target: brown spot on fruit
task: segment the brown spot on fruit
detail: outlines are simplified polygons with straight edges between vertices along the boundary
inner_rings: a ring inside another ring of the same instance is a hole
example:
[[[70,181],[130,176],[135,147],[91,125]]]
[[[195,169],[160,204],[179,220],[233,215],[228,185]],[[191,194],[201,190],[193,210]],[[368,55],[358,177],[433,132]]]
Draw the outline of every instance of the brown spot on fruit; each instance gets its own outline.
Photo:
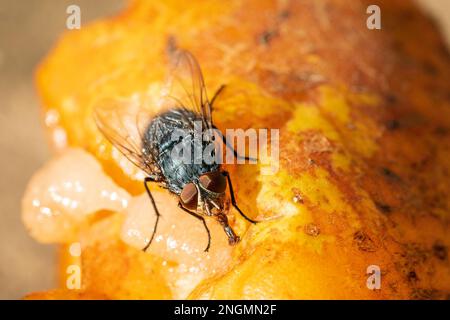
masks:
[[[317,225],[313,223],[310,223],[304,226],[304,232],[308,235],[315,237],[319,235],[320,233],[320,229]]]
[[[374,242],[364,231],[361,230],[354,233],[353,240],[358,249],[365,252],[375,252],[376,250],[376,246]]]
[[[389,119],[385,124],[386,128],[391,131],[392,131],[396,130],[400,128],[400,122],[396,119]]]
[[[303,204],[304,202],[303,196],[301,195],[300,190],[296,188],[292,188],[292,191],[294,195],[293,198],[294,203],[299,203]]]
[[[383,175],[387,178],[393,181],[395,181],[397,182],[401,180],[401,178],[394,172],[390,169],[383,166],[382,171]]]
[[[411,299],[418,300],[433,300],[438,298],[439,296],[439,291],[435,289],[415,288],[412,291],[411,295]]]
[[[386,94],[385,98],[386,102],[390,105],[393,105],[397,103],[398,101],[398,99],[396,95],[394,94]]]
[[[413,282],[417,282],[419,279],[416,272],[413,270],[411,270],[407,275],[408,281]]]
[[[272,39],[278,35],[277,31],[273,30],[266,30],[260,34],[258,38],[260,43],[264,45],[269,45]]]
[[[433,246],[433,252],[434,256],[441,260],[446,260],[448,255],[448,250],[446,246],[440,242],[438,240]]]
[[[375,201],[375,205],[379,211],[385,214],[388,214],[392,212],[392,210],[391,206],[388,205],[380,202]]]

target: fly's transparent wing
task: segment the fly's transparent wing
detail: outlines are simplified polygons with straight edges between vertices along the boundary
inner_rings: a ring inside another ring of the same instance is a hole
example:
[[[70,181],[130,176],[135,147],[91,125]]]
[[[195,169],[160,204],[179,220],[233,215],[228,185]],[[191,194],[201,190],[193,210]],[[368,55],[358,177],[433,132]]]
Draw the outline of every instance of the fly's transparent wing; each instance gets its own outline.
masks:
[[[203,77],[202,72],[198,63],[194,56],[188,51],[179,49],[169,55],[170,60],[171,70],[162,94],[165,102],[173,108],[184,108],[197,114],[202,118],[206,128],[212,128],[212,122],[211,107],[208,99]]]
[[[143,144],[143,137],[141,132],[145,132],[144,126],[148,125],[154,116],[148,109],[144,109],[139,101],[131,99],[109,99],[103,101],[96,106],[94,110],[94,118],[99,129],[110,142],[129,160],[134,164],[150,175],[155,176],[160,176],[161,170],[157,164],[154,152],[150,152]]]
[[[211,109],[207,96],[201,69],[193,55],[185,50],[177,50],[170,54],[170,72],[165,85],[161,91],[161,96],[157,102],[153,100],[140,97],[125,99],[113,99],[105,100],[98,104],[94,111],[94,115],[98,128],[105,136],[127,159],[150,175],[164,177],[157,161],[159,156],[158,149],[158,140],[154,137],[159,137],[161,132],[168,128],[158,128],[160,121],[153,122],[155,118],[172,110],[179,109],[179,114],[183,119],[183,123],[193,126],[193,122],[197,117],[203,121],[205,128],[212,128]],[[151,130],[148,129],[151,123]]]

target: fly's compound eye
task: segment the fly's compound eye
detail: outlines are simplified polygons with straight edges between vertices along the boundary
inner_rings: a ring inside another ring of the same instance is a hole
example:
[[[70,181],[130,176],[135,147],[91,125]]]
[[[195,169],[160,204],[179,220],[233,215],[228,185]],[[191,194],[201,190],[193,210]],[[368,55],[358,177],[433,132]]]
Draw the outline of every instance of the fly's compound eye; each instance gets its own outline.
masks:
[[[187,209],[193,210],[197,208],[198,192],[196,187],[193,183],[189,183],[184,186],[184,187],[180,195],[180,199],[183,206]]]
[[[207,190],[216,193],[220,194],[226,191],[226,178],[218,171],[214,171],[216,172],[211,172],[204,174],[203,175],[199,177],[199,181],[202,187]]]

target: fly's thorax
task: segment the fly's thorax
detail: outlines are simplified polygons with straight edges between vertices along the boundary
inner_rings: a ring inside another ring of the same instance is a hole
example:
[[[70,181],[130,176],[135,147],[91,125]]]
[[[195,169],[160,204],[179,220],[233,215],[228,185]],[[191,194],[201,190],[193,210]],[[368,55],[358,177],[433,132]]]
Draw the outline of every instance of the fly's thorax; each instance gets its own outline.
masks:
[[[180,109],[174,109],[164,113],[153,119],[149,125],[145,135],[144,144],[144,149],[149,150],[152,154],[165,179],[168,189],[177,194],[181,193],[185,185],[197,179],[202,175],[206,173],[218,170],[220,167],[219,161],[215,161],[215,157],[204,158],[204,153],[211,151],[215,156],[215,151],[213,142],[203,139],[203,132],[200,127],[200,131],[196,130],[195,124],[202,121],[200,117],[191,111]],[[211,158],[214,161],[206,161]]]

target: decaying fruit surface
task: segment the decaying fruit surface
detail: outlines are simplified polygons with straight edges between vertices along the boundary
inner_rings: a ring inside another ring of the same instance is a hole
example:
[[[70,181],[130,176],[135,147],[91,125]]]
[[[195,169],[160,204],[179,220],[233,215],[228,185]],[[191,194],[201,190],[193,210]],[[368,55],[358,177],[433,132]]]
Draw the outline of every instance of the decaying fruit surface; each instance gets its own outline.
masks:
[[[450,294],[449,233],[450,205],[450,61],[447,50],[433,24],[409,1],[382,1],[382,30],[367,30],[366,23],[368,1],[282,1],[259,0],[237,1],[136,1],[119,16],[99,21],[64,35],[38,69],[37,80],[51,139],[58,152],[66,145],[83,148],[100,162],[105,173],[119,186],[136,199],[136,207],[150,211],[139,196],[144,190],[140,181],[131,177],[117,155],[95,127],[91,108],[102,98],[157,96],[167,70],[166,47],[170,37],[181,47],[190,50],[200,62],[210,96],[222,84],[228,85],[217,101],[213,116],[218,128],[276,128],[280,130],[279,169],[272,175],[263,175],[257,165],[227,165],[233,178],[239,203],[248,215],[266,222],[249,226],[238,214],[230,217],[243,242],[231,249],[221,243],[224,237],[220,228],[214,229],[212,254],[228,249],[220,269],[207,264],[196,265],[195,278],[189,270],[173,275],[174,268],[207,258],[200,256],[182,256],[156,249],[147,255],[123,241],[124,214],[114,211],[100,212],[83,224],[72,239],[65,239],[61,255],[61,284],[64,289],[67,265],[72,263],[66,248],[71,241],[81,241],[83,279],[79,297],[132,298],[206,298],[223,299],[258,298],[301,299],[305,298],[392,299],[448,298]],[[176,199],[155,186],[156,197],[165,203],[160,209],[170,221],[183,213],[176,211]],[[380,266],[382,279],[380,290],[368,290],[366,270],[371,265]],[[187,222],[185,227],[192,230],[193,246],[205,247],[205,236],[197,221]],[[72,290],[60,290],[31,296],[37,298],[74,298]]]

